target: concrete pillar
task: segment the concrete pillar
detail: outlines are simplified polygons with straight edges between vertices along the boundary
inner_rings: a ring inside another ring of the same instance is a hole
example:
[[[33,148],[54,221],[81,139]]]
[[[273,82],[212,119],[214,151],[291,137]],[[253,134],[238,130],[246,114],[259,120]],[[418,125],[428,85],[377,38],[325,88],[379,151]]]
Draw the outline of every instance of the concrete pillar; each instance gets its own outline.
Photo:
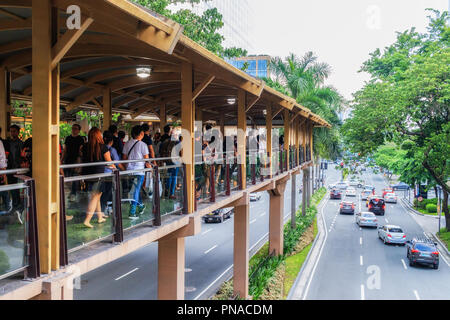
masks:
[[[184,300],[185,284],[185,237],[176,238],[160,239],[158,243],[158,300]]]
[[[244,299],[248,297],[248,284],[249,280],[248,276],[249,264],[249,200],[247,196],[246,203],[235,207],[234,226],[234,261],[233,278],[234,294]]]
[[[33,300],[73,300],[73,292],[74,274],[70,273],[64,273],[44,281],[42,284],[42,293],[31,299]]]
[[[284,238],[283,237],[283,232],[284,200],[284,193],[286,185],[286,181],[277,185],[275,189],[269,191],[270,199],[270,205],[269,228],[269,254],[282,255],[283,253]]]

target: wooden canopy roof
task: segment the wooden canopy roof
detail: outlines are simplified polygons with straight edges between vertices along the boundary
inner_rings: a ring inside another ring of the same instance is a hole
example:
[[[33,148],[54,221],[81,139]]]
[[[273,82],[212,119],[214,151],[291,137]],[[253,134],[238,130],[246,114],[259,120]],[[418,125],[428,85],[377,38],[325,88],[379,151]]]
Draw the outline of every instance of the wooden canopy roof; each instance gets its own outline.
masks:
[[[284,108],[290,110],[292,115],[310,119],[317,126],[331,127],[327,122],[290,98],[269,87],[263,82],[234,67],[182,34],[183,29],[179,24],[125,0],[53,0],[54,5],[58,7],[59,27],[61,36],[54,46],[52,60],[55,64],[60,63],[60,90],[61,102],[67,112],[72,112],[81,107],[101,108],[104,91],[111,89],[113,111],[129,113],[134,117],[143,114],[159,114],[160,106],[165,104],[167,116],[179,117],[181,110],[181,62],[192,63],[194,70],[194,99],[205,115],[204,120],[219,120],[224,113],[226,122],[233,122],[237,117],[237,106],[228,104],[227,99],[238,97],[237,90],[242,88],[246,93],[248,117],[263,121],[268,103],[273,105],[274,119],[282,117]],[[31,30],[32,24],[31,0],[0,0],[0,67],[6,68],[11,74],[11,95],[18,99],[31,100],[32,44]],[[68,16],[66,9],[74,3],[81,8],[82,16],[81,30],[68,30],[66,23]],[[136,76],[136,67],[150,66],[153,71],[147,80]]]

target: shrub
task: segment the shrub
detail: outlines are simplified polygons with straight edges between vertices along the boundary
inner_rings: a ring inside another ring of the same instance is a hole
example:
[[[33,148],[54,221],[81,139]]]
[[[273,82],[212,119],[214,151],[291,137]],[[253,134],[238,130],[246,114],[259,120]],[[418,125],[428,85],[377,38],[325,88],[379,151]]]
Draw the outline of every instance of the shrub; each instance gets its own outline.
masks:
[[[0,251],[0,275],[1,275],[7,272],[10,268],[9,258],[5,252],[1,250]]]
[[[437,206],[434,204],[427,204],[426,207],[427,212],[430,213],[437,213]]]

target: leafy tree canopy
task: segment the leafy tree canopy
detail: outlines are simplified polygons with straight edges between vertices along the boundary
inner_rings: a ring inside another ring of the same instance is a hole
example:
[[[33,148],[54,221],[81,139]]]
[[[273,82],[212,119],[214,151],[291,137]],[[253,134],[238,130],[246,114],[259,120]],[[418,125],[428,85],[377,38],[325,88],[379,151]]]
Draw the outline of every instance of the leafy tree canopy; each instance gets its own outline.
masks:
[[[202,15],[198,15],[188,9],[183,9],[173,12],[168,8],[170,4],[177,3],[189,3],[193,5],[197,4],[203,1],[210,1],[208,0],[131,0],[136,3],[171,19],[180,24],[184,27],[184,34],[207,49],[219,56],[229,58],[247,56],[247,51],[241,48],[224,48],[223,44],[224,38],[218,31],[224,26],[223,17],[216,8],[206,10]]]

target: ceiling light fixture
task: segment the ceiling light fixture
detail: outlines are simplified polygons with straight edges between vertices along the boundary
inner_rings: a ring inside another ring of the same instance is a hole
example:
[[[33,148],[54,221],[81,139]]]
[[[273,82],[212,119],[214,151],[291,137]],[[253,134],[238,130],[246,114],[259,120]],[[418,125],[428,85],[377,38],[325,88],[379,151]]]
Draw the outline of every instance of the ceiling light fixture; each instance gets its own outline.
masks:
[[[231,105],[235,104],[236,103],[236,99],[234,98],[228,98],[227,101],[228,104]]]
[[[151,68],[149,67],[140,67],[136,69],[137,71],[137,76],[143,79],[151,77],[150,76],[151,72]]]

